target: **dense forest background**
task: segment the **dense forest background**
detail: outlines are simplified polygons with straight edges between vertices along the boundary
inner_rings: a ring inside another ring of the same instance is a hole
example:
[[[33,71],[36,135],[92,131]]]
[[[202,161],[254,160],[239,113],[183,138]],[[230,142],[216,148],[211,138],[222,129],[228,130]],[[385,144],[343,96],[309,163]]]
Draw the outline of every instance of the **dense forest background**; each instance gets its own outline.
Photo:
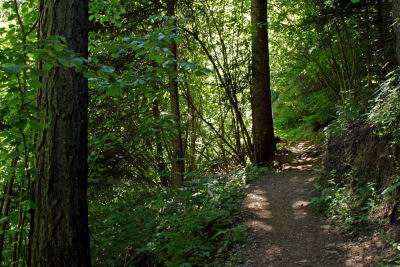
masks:
[[[288,143],[307,140],[323,146],[326,150],[320,178],[316,185],[323,193],[313,201],[316,209],[344,224],[346,228],[366,223],[382,225],[397,224],[399,215],[400,95],[398,69],[400,58],[400,27],[397,23],[400,7],[398,0],[268,0],[268,23],[256,20],[267,16],[266,1],[234,0],[128,0],[58,1],[64,4],[52,8],[50,1],[2,0],[0,10],[0,246],[0,265],[5,266],[46,266],[37,263],[46,234],[58,232],[57,219],[82,230],[83,244],[91,242],[84,256],[95,266],[204,266],[204,262],[220,266],[229,251],[244,239],[246,231],[242,223],[241,201],[245,184],[274,169],[273,154]],[[272,109],[265,104],[273,119],[274,127],[258,128],[256,118],[259,96],[255,76],[260,51],[269,52],[261,63],[271,70],[265,71]],[[67,177],[88,177],[88,211],[86,206],[86,181],[54,182],[60,190],[49,194],[53,184],[37,177],[51,176],[60,173],[61,181]],[[72,158],[64,158],[46,138],[58,135],[62,131],[56,142],[68,144],[62,152],[69,153],[87,145],[88,149]],[[62,249],[62,239],[76,233],[72,230],[63,232],[47,245]],[[74,12],[85,1],[89,11],[77,19]],[[267,28],[269,36],[257,38],[255,27]],[[65,213],[84,218],[76,227]],[[269,131],[266,143],[260,143],[259,129]],[[66,124],[49,122],[49,115],[70,121]],[[88,140],[82,134],[86,128],[79,123],[85,120],[88,111]],[[47,230],[46,218],[54,216],[54,228]],[[63,195],[69,205],[51,200]],[[78,89],[84,88],[88,80],[88,99]],[[75,199],[74,187],[84,191]],[[84,45],[85,28],[88,34],[88,42]],[[39,209],[38,202],[50,209]],[[86,228],[87,212],[90,235]]]

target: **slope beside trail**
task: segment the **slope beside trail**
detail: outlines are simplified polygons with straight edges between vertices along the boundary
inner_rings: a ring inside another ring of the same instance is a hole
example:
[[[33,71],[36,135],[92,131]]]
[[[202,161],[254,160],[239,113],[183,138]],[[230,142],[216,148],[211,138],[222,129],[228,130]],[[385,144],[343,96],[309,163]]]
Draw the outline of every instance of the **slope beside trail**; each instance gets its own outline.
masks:
[[[287,267],[294,266],[312,266],[319,267],[330,266],[334,267],[341,266],[374,266],[375,255],[386,249],[383,241],[377,236],[372,235],[350,239],[339,232],[325,220],[312,211],[310,205],[311,198],[315,195],[312,184],[316,176],[311,167],[318,161],[316,153],[312,151],[313,147],[306,144],[300,144],[290,148],[281,156],[286,163],[281,166],[279,171],[262,178],[249,187],[243,205],[248,215],[246,222],[250,232],[248,240],[242,247],[240,253],[244,261],[240,266],[250,267],[267,266]]]

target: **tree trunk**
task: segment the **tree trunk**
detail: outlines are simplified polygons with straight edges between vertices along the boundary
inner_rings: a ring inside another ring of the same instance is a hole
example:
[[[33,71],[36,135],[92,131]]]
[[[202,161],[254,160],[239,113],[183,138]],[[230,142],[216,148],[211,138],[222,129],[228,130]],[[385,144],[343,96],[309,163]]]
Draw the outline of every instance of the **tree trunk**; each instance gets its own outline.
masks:
[[[271,163],[274,157],[274,137],[272,113],[271,93],[270,88],[269,50],[268,41],[267,8],[267,0],[252,0],[251,11],[252,33],[252,106],[254,157],[254,163],[263,165]]]
[[[393,0],[393,9],[394,27],[394,31],[396,35],[396,53],[398,65],[400,66],[400,0]]]
[[[11,195],[14,183],[15,176],[15,172],[13,169],[13,175],[6,185],[6,190],[4,196],[4,211],[3,208],[0,211],[1,218],[5,218],[9,216],[10,213]],[[3,222],[0,227],[0,265],[2,262],[3,252],[5,241],[5,236],[9,225],[9,221],[8,220],[4,222]]]
[[[161,185],[164,187],[168,187],[170,183],[168,178],[166,165],[163,156],[164,155],[162,143],[161,128],[162,127],[157,126],[156,131],[155,141],[156,145],[156,158],[158,174],[159,174],[160,178]],[[154,118],[157,122],[157,124],[160,119],[160,115],[159,102],[160,101],[156,100],[153,102],[153,106],[152,110]]]
[[[175,120],[177,132],[173,141],[172,178],[172,186],[179,187],[182,183],[184,179],[185,163],[184,156],[184,152],[182,140],[181,119],[180,113],[179,98],[178,86],[177,73],[177,45],[175,41],[171,41],[170,47],[173,57],[173,63],[171,64],[170,77],[169,88],[170,92],[171,110]],[[172,32],[176,34],[176,23],[175,12],[176,0],[168,0],[167,7],[167,15],[175,20],[174,24],[174,28]]]
[[[368,88],[371,88],[372,84],[373,72],[373,57],[372,59],[373,49],[371,43],[371,31],[370,12],[369,3],[367,0],[365,1],[366,9],[364,14],[364,18],[366,22],[366,29],[365,36],[367,48],[366,54],[367,58],[367,74]]]
[[[188,133],[189,138],[190,136],[189,143],[188,147],[189,145],[188,151],[189,149],[188,162],[188,169],[187,167],[188,172],[193,172],[197,169],[196,160],[196,143],[198,135],[197,119],[196,114],[194,108],[189,104],[194,102],[193,101],[188,85],[187,95],[188,94],[187,106],[189,114],[189,121],[188,125],[190,126],[191,133],[189,130]]]
[[[19,160],[19,144],[17,144],[15,150],[18,156],[17,156],[12,160],[11,165],[11,176],[7,182],[6,183],[4,190],[3,201],[1,204],[0,210],[0,214],[1,218],[5,218],[9,216],[10,215],[11,197],[13,189],[16,176],[16,167]],[[0,267],[3,259],[3,253],[4,249],[6,232],[7,232],[9,225],[9,219],[1,224],[0,225]],[[12,243],[11,241],[10,244]]]
[[[38,106],[48,126],[39,134],[37,149],[37,175],[34,187],[34,200],[36,205],[32,220],[31,251],[31,265],[35,267],[50,266],[64,267],[79,266],[91,266],[90,260],[87,197],[87,174],[88,170],[87,161],[88,83],[84,75],[73,70],[57,66],[53,68],[47,76],[43,78],[42,87],[38,95]],[[55,35],[64,37],[68,47],[87,59],[88,53],[88,0],[41,0],[40,8],[39,37],[41,41]]]

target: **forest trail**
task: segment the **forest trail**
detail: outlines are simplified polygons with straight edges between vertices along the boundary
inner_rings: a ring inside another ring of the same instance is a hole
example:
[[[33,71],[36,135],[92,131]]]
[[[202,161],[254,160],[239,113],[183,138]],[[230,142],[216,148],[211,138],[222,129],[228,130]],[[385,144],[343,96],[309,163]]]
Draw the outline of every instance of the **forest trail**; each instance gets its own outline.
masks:
[[[374,266],[373,262],[376,254],[383,249],[383,242],[376,236],[372,237],[368,236],[360,237],[355,240],[346,237],[327,222],[311,210],[310,203],[311,199],[315,193],[312,186],[315,176],[312,167],[318,160],[315,152],[310,151],[310,147],[305,144],[300,144],[287,150],[283,156],[286,163],[281,166],[279,171],[260,179],[249,188],[243,204],[248,214],[246,223],[250,232],[248,241],[242,248],[241,254],[245,260],[243,266],[247,267],[270,266],[284,267],[297,266],[310,266],[317,267],[330,266],[334,267],[341,266]]]

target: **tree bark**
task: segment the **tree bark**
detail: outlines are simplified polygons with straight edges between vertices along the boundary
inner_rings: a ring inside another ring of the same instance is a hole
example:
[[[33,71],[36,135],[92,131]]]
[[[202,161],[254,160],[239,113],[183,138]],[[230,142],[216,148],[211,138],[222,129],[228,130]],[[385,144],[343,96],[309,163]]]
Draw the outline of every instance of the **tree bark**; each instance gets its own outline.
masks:
[[[252,35],[252,111],[253,127],[254,163],[262,165],[269,164],[273,161],[274,155],[274,137],[272,111],[270,83],[269,51],[268,40],[267,1],[268,0],[252,0],[251,11]]]
[[[42,87],[38,94],[38,107],[48,127],[39,134],[37,149],[37,175],[34,187],[34,194],[35,208],[31,225],[32,230],[30,247],[31,251],[30,264],[35,267],[50,266],[64,267],[79,266],[91,266],[90,260],[87,197],[87,174],[88,170],[87,159],[88,87],[88,82],[82,73],[78,73],[72,69],[55,66],[42,81]],[[52,36],[63,36],[68,47],[87,59],[88,53],[88,0],[40,0],[39,40],[45,40]]]
[[[196,160],[196,143],[198,135],[197,118],[194,108],[189,104],[194,102],[193,101],[188,85],[187,94],[188,99],[187,101],[187,105],[189,116],[189,120],[188,124],[190,128],[191,131],[188,131],[188,136],[190,137],[189,141],[188,154],[188,166],[187,168],[188,172],[193,172],[197,169]]]
[[[393,10],[394,26],[394,30],[396,37],[396,50],[397,62],[400,67],[400,0],[393,0]]]
[[[6,183],[6,189],[4,193],[4,211],[2,206],[0,212],[1,218],[3,218],[8,217],[10,213],[11,195],[13,188],[15,177],[15,172],[13,169],[13,175],[10,180]],[[8,220],[4,222],[3,222],[0,227],[1,230],[0,235],[0,264],[2,263],[3,257],[3,250],[5,242],[5,236],[9,225],[9,221]],[[15,166],[18,159],[15,160]]]
[[[170,45],[170,49],[172,53],[173,61],[171,65],[169,87],[170,93],[171,109],[176,125],[176,130],[177,132],[173,141],[172,177],[172,187],[178,187],[182,184],[184,179],[185,165],[183,144],[182,140],[181,119],[180,111],[179,96],[177,74],[177,43],[173,40]],[[176,34],[176,21],[175,12],[176,0],[168,0],[167,5],[167,16],[171,17],[174,21],[174,28],[171,32]]]
[[[161,127],[157,126],[156,131],[155,141],[156,145],[156,156],[157,168],[160,178],[161,185],[164,187],[168,187],[170,183],[169,178],[168,180],[168,175],[166,175],[167,170],[165,162],[163,156],[164,152],[163,151],[162,140],[161,131]],[[159,100],[154,100],[152,110],[154,118],[158,122],[160,119],[160,117]]]

